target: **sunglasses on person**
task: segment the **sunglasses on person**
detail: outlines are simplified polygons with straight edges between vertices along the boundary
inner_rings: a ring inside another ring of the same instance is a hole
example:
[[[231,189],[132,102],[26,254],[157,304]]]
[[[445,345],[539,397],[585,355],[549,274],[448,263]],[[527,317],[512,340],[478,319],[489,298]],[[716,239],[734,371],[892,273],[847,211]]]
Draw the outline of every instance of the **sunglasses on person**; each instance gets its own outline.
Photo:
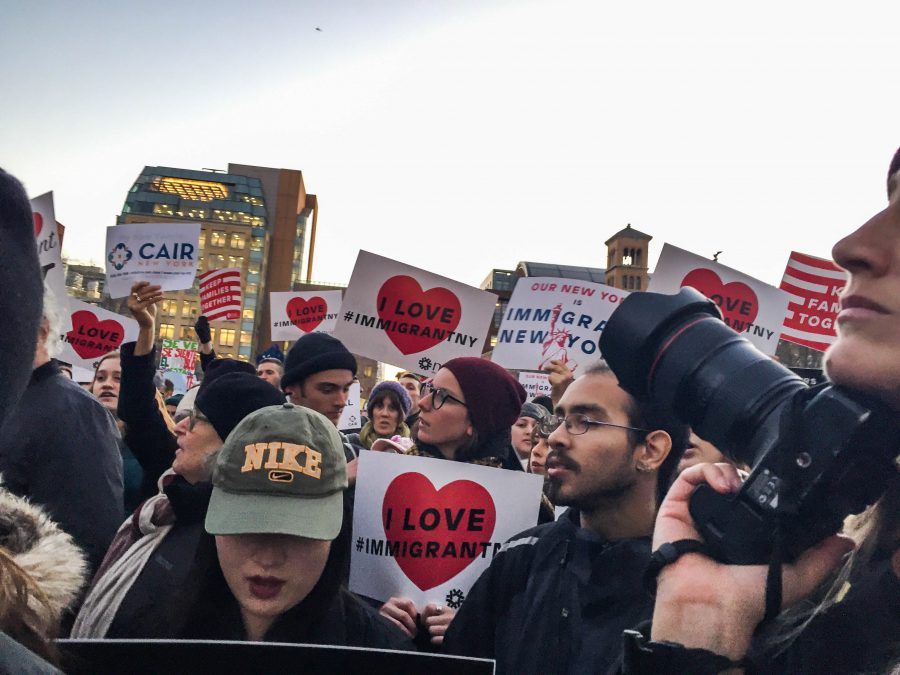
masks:
[[[453,401],[463,406],[467,404],[451,394],[445,388],[435,388],[430,380],[420,385],[420,399],[432,395],[433,397],[433,409],[440,409],[448,399]]]
[[[580,435],[584,434],[593,426],[611,427],[642,432],[649,433],[649,430],[640,428],[616,424],[595,420],[583,414],[578,413],[574,413],[563,418],[553,415],[546,418],[538,424],[538,429],[541,436],[547,437],[562,425],[570,435]]]

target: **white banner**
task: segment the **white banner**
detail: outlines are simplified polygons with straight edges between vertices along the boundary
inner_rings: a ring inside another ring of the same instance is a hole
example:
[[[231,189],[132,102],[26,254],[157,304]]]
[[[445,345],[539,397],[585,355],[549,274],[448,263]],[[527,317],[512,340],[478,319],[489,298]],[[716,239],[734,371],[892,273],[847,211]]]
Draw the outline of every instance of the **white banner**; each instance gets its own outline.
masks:
[[[199,252],[200,223],[183,222],[179,223],[131,223],[107,228],[106,255],[107,290],[111,298],[127,297],[134,282],[145,281],[160,285],[163,291],[181,290],[191,288],[195,277]]]
[[[526,277],[518,280],[504,314],[491,359],[505,368],[540,371],[552,360],[562,360],[576,375],[579,364],[592,362],[600,358],[599,339],[607,320],[628,293],[623,290],[592,282],[546,277]]]
[[[495,295],[405,264],[364,251],[360,251],[342,304],[334,334],[352,352],[419,373],[434,375],[444,362],[456,357],[481,355],[497,299]]]
[[[762,352],[770,356],[775,354],[788,308],[789,297],[788,293],[738,271],[666,243],[663,248],[648,288],[652,292],[671,294],[677,293],[683,286],[691,286],[715,302],[721,311],[726,324],[745,337]]]
[[[61,257],[61,247],[57,230],[53,197],[53,192],[48,192],[31,200],[35,235],[38,248],[39,261],[44,277],[57,300],[60,311],[65,311],[67,300],[64,269]]]
[[[531,401],[538,396],[551,396],[552,387],[549,382],[549,374],[542,372],[526,372],[524,371],[519,373],[518,380],[525,390],[527,395],[527,401]]]
[[[318,332],[333,333],[342,303],[342,290],[326,291],[270,292],[271,318],[272,322],[271,335],[273,340],[295,341],[307,333]]]
[[[347,402],[341,415],[338,425],[338,429],[342,431],[354,431],[361,428],[361,416],[362,416],[360,404],[361,394],[361,387],[360,382],[356,381],[351,385]]]
[[[73,298],[68,298],[68,315],[63,321],[61,339],[63,350],[58,357],[60,361],[93,370],[97,361],[104,355],[118,350],[123,343],[137,340],[139,328],[135,320],[78,300]]]
[[[536,475],[446,460],[377,452],[365,452],[360,455],[353,518],[353,541],[349,586],[352,591],[381,601],[395,595],[410,597],[419,608],[432,601],[457,610],[474,583],[508,539],[537,524],[543,478]]]

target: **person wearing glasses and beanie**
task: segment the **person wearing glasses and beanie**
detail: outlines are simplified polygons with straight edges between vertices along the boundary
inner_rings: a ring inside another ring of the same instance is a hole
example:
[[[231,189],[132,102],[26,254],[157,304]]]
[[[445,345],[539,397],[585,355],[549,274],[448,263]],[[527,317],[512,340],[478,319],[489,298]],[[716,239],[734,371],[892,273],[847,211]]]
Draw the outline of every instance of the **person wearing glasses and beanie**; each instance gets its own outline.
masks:
[[[590,367],[565,390],[552,415],[539,424],[542,432],[547,434],[550,450],[546,463],[550,500],[556,505],[570,507],[558,521],[527,530],[507,542],[471,590],[446,632],[443,649],[448,653],[497,659],[497,673],[548,673],[603,672],[618,659],[622,648],[622,630],[650,617],[654,600],[642,584],[642,575],[650,554],[650,539],[657,510],[687,442],[688,428],[626,394],[607,365],[601,362]]]
[[[476,357],[459,357],[446,362],[432,380],[422,383],[420,390],[418,427],[415,445],[407,451],[407,455],[422,456],[521,471],[522,467],[511,445],[510,427],[518,418],[526,397],[524,389],[505,369],[490,361]],[[419,646],[441,645],[444,633],[454,614],[453,609],[431,603],[420,610],[410,598],[391,597],[378,611],[411,637],[420,639]]]
[[[409,438],[411,434],[409,426],[405,422],[412,405],[407,389],[400,383],[395,381],[381,381],[373,387],[366,402],[366,412],[368,421],[357,434],[348,434],[347,439],[358,453],[372,448],[374,442],[379,439],[389,439],[393,437]]]
[[[206,535],[203,526],[212,490],[211,479],[216,458],[226,438],[244,417],[260,408],[284,402],[282,391],[250,372],[229,372],[215,377],[210,374],[199,389],[191,413],[176,424],[177,449],[171,469],[159,477],[160,493],[143,503],[119,529],[99,569],[71,632],[72,638],[176,638],[185,619],[184,610],[193,600],[201,582],[212,566],[214,554],[211,538]]]

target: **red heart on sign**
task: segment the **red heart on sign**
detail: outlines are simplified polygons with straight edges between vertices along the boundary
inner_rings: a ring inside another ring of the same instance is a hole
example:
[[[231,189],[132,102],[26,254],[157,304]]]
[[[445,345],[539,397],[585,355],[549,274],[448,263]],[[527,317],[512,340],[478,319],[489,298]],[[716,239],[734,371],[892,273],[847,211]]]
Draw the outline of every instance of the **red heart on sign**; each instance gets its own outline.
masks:
[[[40,233],[42,229],[43,222],[43,218],[41,214],[37,212],[33,212],[33,217],[35,234],[36,238]]]
[[[453,578],[481,556],[481,543],[490,541],[496,522],[496,509],[490,493],[482,486],[470,480],[455,480],[437,491],[427,477],[419,473],[405,473],[396,477],[387,487],[382,508],[382,522],[387,541],[399,546],[393,557],[407,577],[422,591],[435,587]]]
[[[315,296],[307,300],[297,297],[291,298],[287,305],[286,309],[289,320],[299,329],[307,333],[313,330],[326,318],[327,312],[327,303],[320,296]]]
[[[111,319],[101,321],[91,312],[84,310],[80,310],[72,313],[72,323],[73,329],[66,334],[68,341],[78,356],[85,359],[97,358],[118,349],[124,340],[124,328],[118,321]]]
[[[699,291],[718,305],[727,324],[739,332],[744,330],[746,325],[753,322],[757,316],[759,307],[757,297],[754,291],[744,283],[735,281],[724,285],[718,274],[711,270],[703,268],[693,270],[685,276],[681,283],[681,287],[690,286]]]
[[[383,329],[388,337],[404,355],[421,352],[445,340],[450,332],[458,326],[461,318],[461,305],[455,294],[446,288],[436,287],[424,292],[417,281],[409,276],[402,275],[389,278],[378,291],[376,302],[379,318],[388,325]]]

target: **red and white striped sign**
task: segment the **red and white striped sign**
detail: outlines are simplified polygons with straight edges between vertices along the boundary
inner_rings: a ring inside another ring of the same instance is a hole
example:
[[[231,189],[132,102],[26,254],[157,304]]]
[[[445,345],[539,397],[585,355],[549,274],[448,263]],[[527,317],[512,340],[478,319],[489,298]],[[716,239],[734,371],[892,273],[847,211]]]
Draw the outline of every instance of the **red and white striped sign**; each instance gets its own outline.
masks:
[[[240,318],[242,305],[241,274],[240,268],[226,268],[204,272],[199,276],[201,311],[210,321],[221,320],[234,320]]]
[[[782,339],[823,351],[836,340],[835,320],[840,308],[839,295],[847,280],[847,273],[831,261],[792,251],[780,287],[790,294],[789,313],[784,323]]]

